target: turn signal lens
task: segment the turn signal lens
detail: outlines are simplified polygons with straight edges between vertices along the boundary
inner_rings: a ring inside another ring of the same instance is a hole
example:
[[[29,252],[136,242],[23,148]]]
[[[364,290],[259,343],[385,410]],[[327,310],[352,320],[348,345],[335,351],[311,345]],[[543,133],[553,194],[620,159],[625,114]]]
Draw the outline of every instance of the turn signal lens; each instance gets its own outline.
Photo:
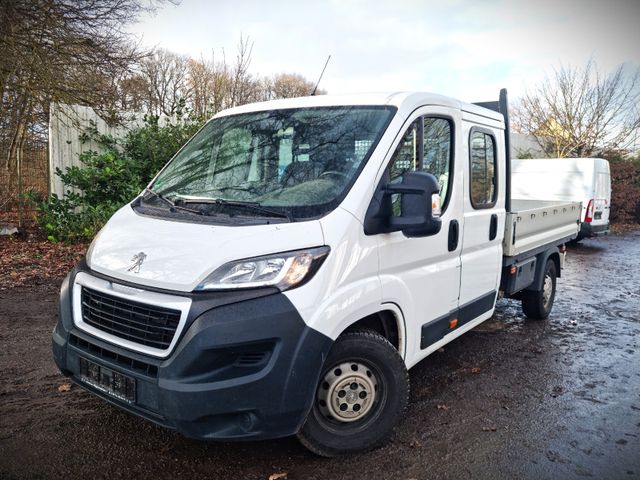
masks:
[[[440,217],[441,213],[441,207],[440,196],[438,193],[434,193],[433,195],[432,193],[432,216],[435,217]]]

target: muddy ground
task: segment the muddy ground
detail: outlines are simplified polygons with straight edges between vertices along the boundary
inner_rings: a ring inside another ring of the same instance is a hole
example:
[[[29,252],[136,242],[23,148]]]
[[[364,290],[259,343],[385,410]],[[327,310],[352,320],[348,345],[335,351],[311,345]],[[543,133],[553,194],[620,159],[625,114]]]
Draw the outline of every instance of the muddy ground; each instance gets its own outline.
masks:
[[[407,417],[388,446],[360,456],[328,460],[312,456],[293,439],[253,443],[228,444],[196,442],[132,416],[117,409],[75,387],[61,394],[57,388],[66,381],[57,371],[50,354],[50,337],[56,314],[57,286],[50,284],[0,291],[0,478],[179,478],[266,479],[274,473],[287,473],[287,479],[378,478],[400,479],[497,478],[501,479],[640,478],[640,231],[583,243],[570,249],[566,270],[559,281],[556,304],[548,322],[525,321],[517,302],[500,301],[495,317],[433,355],[411,371],[412,395]]]

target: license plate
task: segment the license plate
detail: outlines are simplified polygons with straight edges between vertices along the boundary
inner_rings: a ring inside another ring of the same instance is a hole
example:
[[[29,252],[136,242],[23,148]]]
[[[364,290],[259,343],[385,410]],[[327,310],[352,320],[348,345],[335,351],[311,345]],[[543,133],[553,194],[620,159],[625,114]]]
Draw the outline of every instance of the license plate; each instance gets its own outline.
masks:
[[[136,383],[134,379],[125,375],[102,366],[81,357],[80,360],[80,380],[105,393],[122,401],[132,404],[135,402]]]

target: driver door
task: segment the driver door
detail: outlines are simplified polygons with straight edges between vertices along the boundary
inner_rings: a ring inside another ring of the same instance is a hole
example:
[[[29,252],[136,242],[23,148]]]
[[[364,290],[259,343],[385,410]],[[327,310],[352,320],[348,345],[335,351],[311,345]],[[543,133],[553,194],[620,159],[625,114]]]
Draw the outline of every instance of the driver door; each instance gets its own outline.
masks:
[[[437,342],[432,326],[441,319],[447,319],[458,307],[461,264],[460,258],[463,218],[462,168],[458,167],[454,161],[455,125],[459,124],[459,111],[432,107],[419,110],[408,120],[387,165],[385,174],[392,183],[399,181],[405,172],[419,170],[434,174],[440,187],[442,229],[436,235],[419,238],[408,238],[401,232],[379,234],[379,248],[380,276],[384,301],[399,304],[405,318],[408,342],[406,356],[410,364],[415,363],[432,351],[431,347]]]

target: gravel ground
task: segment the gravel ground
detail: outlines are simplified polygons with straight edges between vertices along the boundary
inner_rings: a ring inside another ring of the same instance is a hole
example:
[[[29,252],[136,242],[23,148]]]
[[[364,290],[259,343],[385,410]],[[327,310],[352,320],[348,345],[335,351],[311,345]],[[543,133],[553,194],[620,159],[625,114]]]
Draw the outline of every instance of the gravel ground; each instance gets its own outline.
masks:
[[[247,443],[207,443],[193,441],[121,411],[75,387],[64,393],[58,388],[66,382],[53,363],[50,348],[51,331],[56,319],[57,286],[52,282],[0,291],[0,478],[177,478],[268,479],[272,474],[287,473],[286,479],[379,478],[400,479],[497,478],[565,479],[590,477],[605,479],[640,478],[640,231],[585,242],[571,248],[550,319],[542,322],[524,320],[518,302],[500,300],[494,317],[430,357],[411,370],[412,395],[407,417],[388,446],[363,455],[337,459],[321,459],[309,453],[293,439]]]

